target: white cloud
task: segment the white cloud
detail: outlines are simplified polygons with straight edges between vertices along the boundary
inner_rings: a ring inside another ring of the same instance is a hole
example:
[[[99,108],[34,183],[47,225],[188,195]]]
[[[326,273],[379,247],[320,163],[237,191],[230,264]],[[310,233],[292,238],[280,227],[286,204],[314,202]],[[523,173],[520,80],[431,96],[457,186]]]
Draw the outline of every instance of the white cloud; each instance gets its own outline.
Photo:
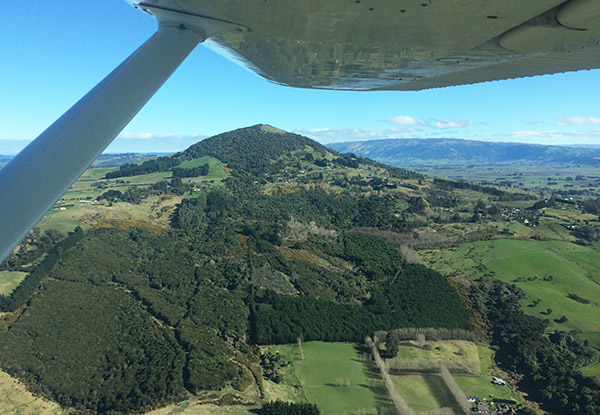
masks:
[[[595,125],[600,124],[600,117],[568,117],[556,121],[556,124],[561,125]]]
[[[471,120],[438,120],[434,122],[433,126],[438,129],[458,128],[462,128],[469,127],[474,125],[474,122]]]
[[[147,132],[135,133],[129,132],[125,132],[118,135],[118,138],[125,139],[135,139],[139,140],[140,139],[145,140],[149,140],[153,138],[155,136],[151,133]]]
[[[404,115],[401,115],[385,120],[389,123],[397,125],[406,126],[422,126],[426,125],[426,123],[413,117]]]

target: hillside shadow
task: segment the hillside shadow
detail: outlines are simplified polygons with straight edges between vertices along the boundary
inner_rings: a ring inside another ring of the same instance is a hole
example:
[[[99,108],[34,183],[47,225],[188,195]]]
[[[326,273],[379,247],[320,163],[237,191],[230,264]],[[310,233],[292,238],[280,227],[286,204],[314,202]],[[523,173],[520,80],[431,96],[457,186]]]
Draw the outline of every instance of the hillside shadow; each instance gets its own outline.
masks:
[[[369,360],[357,359],[362,365],[363,372],[367,378],[369,382],[368,384],[361,384],[360,387],[368,388],[373,393],[376,406],[382,408],[394,408],[394,405],[384,384],[381,378],[379,370],[373,360]],[[369,349],[363,345],[356,345],[355,348],[358,354],[361,356],[365,353],[370,353]]]
[[[440,407],[450,407],[456,413],[462,413],[462,409],[460,407],[452,394],[446,386],[440,376],[431,374],[422,374],[421,376],[429,389],[431,394],[434,398]]]

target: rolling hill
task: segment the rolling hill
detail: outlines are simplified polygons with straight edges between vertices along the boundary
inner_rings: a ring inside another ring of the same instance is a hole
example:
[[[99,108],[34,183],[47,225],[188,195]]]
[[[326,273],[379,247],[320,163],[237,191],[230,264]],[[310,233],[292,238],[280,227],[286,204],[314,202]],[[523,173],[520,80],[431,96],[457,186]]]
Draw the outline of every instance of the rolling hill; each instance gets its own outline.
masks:
[[[0,368],[28,384],[29,389],[80,413],[113,415],[140,412],[193,397],[227,405],[261,406],[279,382],[286,383],[281,357],[265,355],[265,349],[277,344],[299,344],[305,341],[362,343],[366,336],[402,328],[431,327],[436,335],[476,337],[497,347],[501,363],[533,398],[561,414],[572,414],[567,408],[599,408],[600,390],[593,379],[580,376],[579,368],[594,362],[594,350],[564,331],[549,336],[537,309],[521,309],[523,293],[517,285],[495,280],[485,264],[474,266],[475,279],[452,268],[444,275],[425,265],[416,250],[444,249],[461,255],[465,243],[508,238],[586,238],[591,244],[600,234],[589,219],[585,234],[563,225],[563,220],[542,213],[546,208],[568,206],[579,216],[575,202],[565,200],[537,201],[537,194],[518,189],[431,178],[352,154],[341,154],[309,139],[265,125],[256,125],[210,137],[179,153],[115,167],[90,169],[45,219],[45,229],[32,232],[0,268],[13,286],[0,296]],[[576,277],[591,285],[597,262],[589,262]],[[558,328],[577,328],[579,314],[571,312]],[[293,400],[304,403],[314,395],[299,393]],[[345,354],[355,360],[354,346],[344,345]],[[338,381],[319,379],[329,389]],[[574,290],[580,301],[587,300],[581,291]],[[539,299],[547,309],[550,296]],[[307,357],[315,353],[311,346],[306,347]],[[299,364],[297,373],[307,376]]]

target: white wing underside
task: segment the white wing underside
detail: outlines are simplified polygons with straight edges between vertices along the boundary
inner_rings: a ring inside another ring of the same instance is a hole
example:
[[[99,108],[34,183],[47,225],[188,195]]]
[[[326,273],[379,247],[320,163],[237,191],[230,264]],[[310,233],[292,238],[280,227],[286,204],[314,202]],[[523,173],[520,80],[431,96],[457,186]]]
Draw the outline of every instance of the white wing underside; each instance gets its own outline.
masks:
[[[207,45],[215,49],[224,49],[224,55],[273,82],[295,87],[348,90],[417,90],[594,68],[600,67],[600,1],[595,0],[273,0],[158,0],[143,2],[127,0],[152,14],[155,10],[164,9],[231,22],[249,28],[244,32],[222,32],[213,37]]]

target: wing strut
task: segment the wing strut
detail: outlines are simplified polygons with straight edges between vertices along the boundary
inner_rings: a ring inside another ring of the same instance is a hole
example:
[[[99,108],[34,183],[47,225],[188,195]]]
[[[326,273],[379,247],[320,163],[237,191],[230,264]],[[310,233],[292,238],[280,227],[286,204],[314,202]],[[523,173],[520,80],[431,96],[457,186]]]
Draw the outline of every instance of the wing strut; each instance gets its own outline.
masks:
[[[170,76],[186,57],[205,37],[196,31],[187,29],[182,25],[160,25],[156,33],[119,66],[36,139],[0,170],[0,261],[4,260],[33,227],[111,142]]]

